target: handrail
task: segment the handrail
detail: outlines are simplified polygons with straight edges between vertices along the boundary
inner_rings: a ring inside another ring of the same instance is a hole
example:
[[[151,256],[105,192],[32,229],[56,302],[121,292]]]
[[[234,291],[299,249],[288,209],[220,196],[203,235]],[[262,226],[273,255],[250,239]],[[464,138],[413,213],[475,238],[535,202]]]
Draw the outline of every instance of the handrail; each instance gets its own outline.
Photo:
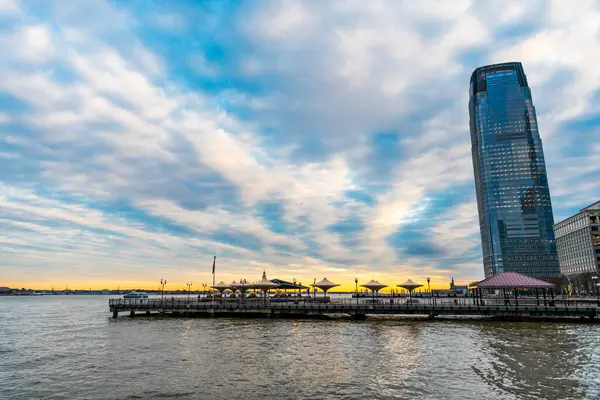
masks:
[[[555,309],[587,309],[598,308],[596,303],[562,299],[538,299],[524,298],[519,300],[517,305],[513,298],[510,302],[502,298],[485,298],[477,304],[472,298],[461,298],[456,301],[442,301],[430,298],[416,302],[409,299],[372,299],[332,299],[328,302],[321,302],[314,299],[292,299],[288,301],[271,301],[271,299],[229,299],[231,298],[203,300],[191,299],[120,299],[109,299],[109,306],[118,308],[153,309],[159,308],[178,309],[246,308],[253,309],[292,309],[341,310],[380,310],[391,309],[438,310],[442,309],[461,310],[477,309],[482,310],[499,307],[503,309],[520,310],[533,307],[538,310],[550,308]]]

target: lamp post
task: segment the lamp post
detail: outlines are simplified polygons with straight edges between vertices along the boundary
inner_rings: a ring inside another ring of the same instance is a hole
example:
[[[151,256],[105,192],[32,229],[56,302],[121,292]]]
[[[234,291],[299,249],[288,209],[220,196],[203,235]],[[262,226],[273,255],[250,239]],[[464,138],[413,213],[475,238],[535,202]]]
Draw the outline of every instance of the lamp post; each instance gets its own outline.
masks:
[[[205,289],[207,285],[204,281],[202,284],[203,290],[203,291],[206,297],[206,289]]]
[[[597,303],[600,308],[600,296],[599,289],[597,285],[598,279],[599,279],[598,276],[592,276],[591,278],[593,282],[593,284],[595,291],[597,299]]]
[[[248,281],[244,278],[241,278],[240,281],[240,289],[241,295],[240,297],[242,301],[243,301],[245,294],[245,293],[247,286]]]
[[[193,282],[189,281],[191,282],[187,282],[186,284],[188,288],[188,301],[190,300],[190,296],[191,288],[193,284]]]
[[[298,296],[301,297],[302,283],[302,282],[297,283],[299,284],[298,291]]]
[[[294,287],[295,286],[297,286],[297,282],[296,278],[293,278]],[[294,288],[297,289],[297,288],[298,287]]]
[[[430,277],[426,277],[426,279],[428,287],[429,294],[430,298],[430,303],[431,301],[432,295],[430,287]]]
[[[160,281],[161,289],[161,302],[164,301],[164,288],[167,283],[167,282],[166,278],[165,280],[161,279]]]
[[[358,289],[358,278],[356,278],[354,279],[355,283],[355,287],[356,299],[357,305],[359,304]]]

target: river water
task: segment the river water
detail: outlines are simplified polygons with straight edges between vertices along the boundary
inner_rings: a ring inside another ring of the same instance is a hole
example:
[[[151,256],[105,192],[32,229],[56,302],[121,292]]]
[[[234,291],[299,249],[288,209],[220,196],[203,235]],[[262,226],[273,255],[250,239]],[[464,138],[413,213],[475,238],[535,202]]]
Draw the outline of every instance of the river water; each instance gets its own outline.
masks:
[[[194,399],[324,398],[516,399],[600,399],[600,324],[556,323],[512,323],[471,320],[416,320],[412,318],[384,318],[367,321],[203,318],[185,319],[122,316],[114,321],[108,311],[108,296],[45,296],[41,297],[0,297],[0,399],[148,399],[171,398]]]

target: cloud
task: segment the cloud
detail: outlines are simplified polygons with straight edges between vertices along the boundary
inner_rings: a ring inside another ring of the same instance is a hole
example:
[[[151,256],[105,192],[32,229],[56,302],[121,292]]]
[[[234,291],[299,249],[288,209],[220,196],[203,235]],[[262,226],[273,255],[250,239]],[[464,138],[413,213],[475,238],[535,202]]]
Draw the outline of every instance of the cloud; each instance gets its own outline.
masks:
[[[174,13],[172,14],[160,14],[156,16],[156,21],[159,26],[165,29],[173,31],[177,31],[184,30],[187,24],[186,20],[183,16],[179,14]]]
[[[53,55],[54,51],[51,34],[48,28],[42,25],[25,27],[16,34],[14,40],[19,43],[18,48],[19,55],[22,59],[30,61],[43,61],[49,58]]]
[[[1,1],[0,2],[0,14],[10,15],[12,14],[16,14],[20,11],[19,4],[17,0],[3,0]]]
[[[73,276],[80,280],[116,280],[125,267],[130,281],[169,276],[184,282],[190,274],[205,280],[196,267],[217,254],[223,279],[257,276],[266,267],[270,275],[308,280],[323,274],[346,283],[353,276],[394,281],[405,277],[472,280],[482,276],[468,127],[468,80],[474,67],[498,61],[523,61],[537,107],[556,217],[563,218],[595,200],[598,192],[598,98],[600,78],[596,69],[599,11],[595,2],[580,2],[565,9],[562,2],[475,1],[462,1],[334,2],[288,1],[205,5],[169,4],[139,8],[134,2],[115,5],[109,2],[53,3],[43,10],[28,2],[0,2],[0,41],[7,54],[0,62],[0,161],[2,246],[8,255],[0,261],[14,284],[28,281],[23,271],[33,271],[47,282],[56,277]]]
[[[15,153],[7,152],[0,152],[0,158],[9,159],[15,159],[19,158],[19,155]]]
[[[281,39],[286,41],[302,35],[302,31],[310,30],[313,19],[310,11],[301,1],[291,0],[287,0],[281,2],[267,3],[266,6],[255,20],[251,21],[250,28],[265,36],[277,40]]]

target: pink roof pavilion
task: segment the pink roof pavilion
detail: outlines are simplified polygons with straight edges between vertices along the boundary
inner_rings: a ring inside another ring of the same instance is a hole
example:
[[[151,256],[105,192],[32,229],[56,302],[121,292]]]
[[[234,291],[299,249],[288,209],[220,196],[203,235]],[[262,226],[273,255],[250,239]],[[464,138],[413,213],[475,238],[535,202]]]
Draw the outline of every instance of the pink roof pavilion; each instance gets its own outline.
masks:
[[[515,272],[502,272],[476,283],[474,286],[479,289],[497,289],[510,288],[531,289],[554,288],[554,284]]]

